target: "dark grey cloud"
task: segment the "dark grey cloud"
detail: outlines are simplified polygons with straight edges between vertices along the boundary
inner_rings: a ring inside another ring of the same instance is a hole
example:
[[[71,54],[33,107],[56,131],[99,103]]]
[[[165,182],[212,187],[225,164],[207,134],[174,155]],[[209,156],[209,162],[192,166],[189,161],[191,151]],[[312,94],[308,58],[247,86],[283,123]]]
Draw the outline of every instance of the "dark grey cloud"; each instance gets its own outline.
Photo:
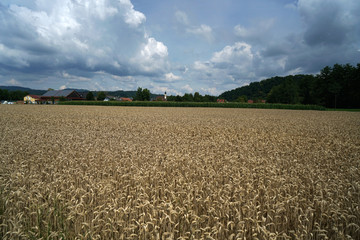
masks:
[[[279,45],[278,43],[276,44],[271,44],[260,51],[262,56],[265,57],[273,57],[282,56],[286,55],[288,51],[285,47],[284,45]]]
[[[347,9],[347,6],[343,6],[347,2],[337,1],[305,1],[301,1],[299,5],[299,9],[302,16],[306,25],[306,28],[304,36],[305,41],[308,45],[313,46],[321,44],[330,45],[340,45],[346,42],[348,37],[348,33],[352,31],[356,26],[356,22],[352,22],[352,20],[348,17],[349,11],[352,9]]]

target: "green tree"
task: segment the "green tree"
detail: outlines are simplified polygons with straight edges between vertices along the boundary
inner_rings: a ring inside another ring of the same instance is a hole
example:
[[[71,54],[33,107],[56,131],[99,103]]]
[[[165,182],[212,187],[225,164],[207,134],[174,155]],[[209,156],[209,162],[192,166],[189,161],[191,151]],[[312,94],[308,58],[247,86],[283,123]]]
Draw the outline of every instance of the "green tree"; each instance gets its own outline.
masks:
[[[89,91],[86,96],[86,100],[91,101],[93,101],[95,99],[93,93],[90,91]]]
[[[217,97],[209,95],[205,95],[203,98],[203,102],[216,102],[217,101]]]
[[[28,96],[28,92],[24,91],[17,90],[15,91],[10,91],[9,94],[9,99],[14,101],[19,100],[23,100],[23,99],[27,94]]]
[[[140,87],[138,87],[134,100],[139,101],[150,101],[151,95],[150,90],[146,89],[148,88],[143,89]]]
[[[313,75],[304,75],[304,77],[300,79],[298,84],[299,88],[299,98],[301,103],[304,104],[314,104],[315,102],[314,89],[315,91],[314,86],[316,79]]]
[[[143,101],[150,101],[150,95],[151,97],[150,89],[149,91],[146,87],[144,90],[143,88],[142,95]]]
[[[194,98],[191,92],[189,95],[189,93],[185,93],[183,97],[182,98],[184,102],[193,102],[194,100]]]
[[[180,95],[176,95],[175,100],[175,101],[180,102],[182,102],[183,99],[182,98]]]
[[[62,95],[59,99],[60,102],[63,102],[68,100],[63,96]]]
[[[243,96],[238,97],[236,101],[239,102],[240,102],[244,103],[248,101],[248,99],[246,95],[241,95]]]
[[[106,96],[105,92],[102,91],[98,93],[97,98],[98,101],[103,101],[106,97]]]
[[[196,102],[201,102],[202,100],[202,96],[198,93],[200,92],[195,92],[194,94],[193,101]]]
[[[298,88],[294,81],[290,78],[284,81],[284,82],[277,86],[273,87],[267,97],[267,102],[272,103],[294,104],[295,104],[299,103],[299,99]]]
[[[137,101],[143,101],[143,91],[141,87],[138,87],[134,100]]]

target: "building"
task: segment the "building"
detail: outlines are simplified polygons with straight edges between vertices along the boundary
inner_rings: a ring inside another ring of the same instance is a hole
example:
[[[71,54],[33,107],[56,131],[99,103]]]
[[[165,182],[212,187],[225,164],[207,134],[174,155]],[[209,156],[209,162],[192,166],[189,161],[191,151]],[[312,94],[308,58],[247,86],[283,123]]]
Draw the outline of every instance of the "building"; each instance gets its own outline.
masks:
[[[40,102],[41,102],[41,96],[37,95],[28,95],[24,97],[24,103],[28,103],[37,104]]]
[[[155,101],[166,101],[166,98],[163,96],[157,96],[155,99]]]
[[[60,101],[61,99],[68,100],[85,100],[77,91],[73,90],[50,90],[41,96],[41,101],[44,102],[48,102],[50,101],[54,103]]]
[[[132,99],[130,98],[120,97],[119,100],[122,101],[127,101],[132,102]]]
[[[225,99],[217,99],[217,102],[220,103],[225,103]]]

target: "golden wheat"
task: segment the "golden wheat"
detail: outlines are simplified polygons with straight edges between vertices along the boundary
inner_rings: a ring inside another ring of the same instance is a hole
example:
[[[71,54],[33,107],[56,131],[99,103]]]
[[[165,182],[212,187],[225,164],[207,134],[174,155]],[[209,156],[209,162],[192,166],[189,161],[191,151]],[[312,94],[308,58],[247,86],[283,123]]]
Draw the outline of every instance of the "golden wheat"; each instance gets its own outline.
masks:
[[[158,108],[63,106],[8,106],[0,105],[0,148],[1,228],[0,235],[2,239],[217,239],[359,239],[360,233],[360,113],[243,109]]]

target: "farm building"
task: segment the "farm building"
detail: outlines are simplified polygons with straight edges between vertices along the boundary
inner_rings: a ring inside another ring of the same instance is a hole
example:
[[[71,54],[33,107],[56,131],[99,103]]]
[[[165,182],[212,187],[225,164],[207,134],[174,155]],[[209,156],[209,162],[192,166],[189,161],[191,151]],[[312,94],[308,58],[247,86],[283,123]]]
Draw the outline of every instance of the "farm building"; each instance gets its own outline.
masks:
[[[28,95],[24,97],[24,102],[35,104],[39,103],[41,100],[41,96],[37,95]]]
[[[122,101],[127,101],[132,102],[132,99],[130,98],[120,97],[119,100]]]
[[[46,102],[47,101],[58,101],[62,98],[66,99],[67,100],[85,100],[77,91],[73,90],[50,90],[41,96],[41,100]]]

